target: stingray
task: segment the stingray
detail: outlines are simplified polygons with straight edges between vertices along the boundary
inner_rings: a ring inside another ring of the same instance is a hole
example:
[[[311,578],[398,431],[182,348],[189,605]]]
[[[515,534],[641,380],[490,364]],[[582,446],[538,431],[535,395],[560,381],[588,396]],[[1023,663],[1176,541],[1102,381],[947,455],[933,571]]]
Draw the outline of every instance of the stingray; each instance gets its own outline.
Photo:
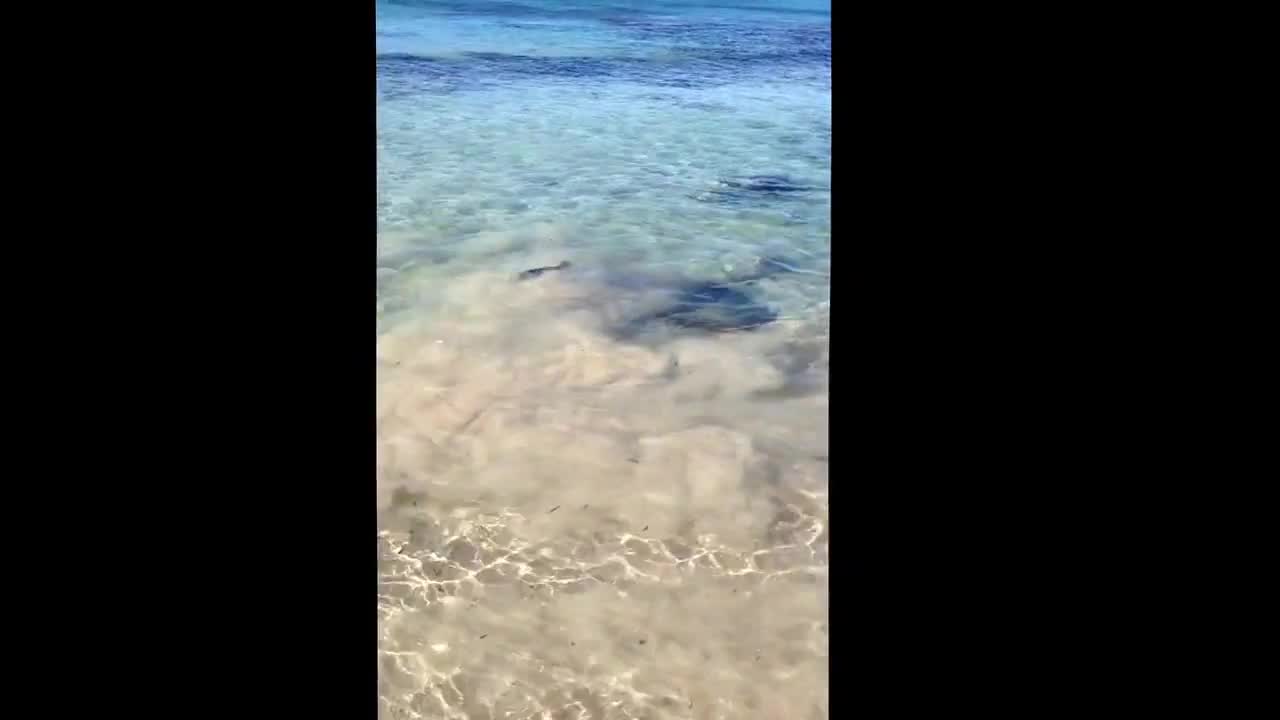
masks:
[[[713,201],[732,204],[741,204],[764,200],[775,200],[800,197],[822,188],[801,183],[785,176],[773,175],[757,175],[740,178],[721,178],[715,187],[695,197],[704,201]]]
[[[588,304],[608,315],[608,332],[618,339],[635,339],[664,329],[709,334],[752,331],[775,322],[779,316],[752,291],[756,281],[781,273],[797,271],[794,266],[775,258],[764,258],[749,272],[727,280],[693,280],[630,272],[605,271],[590,273],[588,277],[601,285],[604,295]],[[529,281],[554,271],[563,271],[576,267],[566,260],[556,265],[529,269],[517,274],[517,281]]]
[[[724,187],[742,191],[772,194],[804,192],[814,190],[815,188],[798,183],[785,176],[765,175],[759,175],[738,179],[721,179],[720,184]]]

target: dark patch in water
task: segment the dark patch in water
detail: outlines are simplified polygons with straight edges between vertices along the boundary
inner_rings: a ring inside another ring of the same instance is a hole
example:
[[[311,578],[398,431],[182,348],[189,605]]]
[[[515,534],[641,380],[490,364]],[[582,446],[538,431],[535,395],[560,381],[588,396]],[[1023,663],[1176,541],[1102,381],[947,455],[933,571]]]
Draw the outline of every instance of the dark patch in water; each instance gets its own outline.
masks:
[[[659,87],[692,88],[739,82],[753,72],[775,80],[794,78],[799,82],[812,82],[825,77],[830,65],[831,36],[829,23],[779,23],[759,18],[718,19],[656,18],[632,9],[546,7],[510,2],[422,2],[402,3],[442,13],[508,17],[524,27],[535,27],[519,21],[535,15],[552,19],[537,28],[575,33],[581,29],[554,19],[591,19],[604,22],[622,35],[623,46],[637,43],[663,51],[652,56],[536,56],[490,52],[473,52],[451,57],[418,56],[401,53],[384,53],[377,56],[378,87],[385,99],[413,93],[447,93],[533,79],[564,79],[635,82]],[[382,32],[386,38],[397,34]]]
[[[764,199],[779,199],[801,196],[821,188],[798,182],[785,176],[775,175],[756,175],[741,178],[720,180],[717,186],[695,197],[699,200],[735,204]]]
[[[415,8],[441,14],[457,15],[532,18],[536,17],[589,19],[598,16],[600,10],[580,7],[564,6],[541,2],[518,2],[498,0],[383,0],[389,5]]]
[[[738,286],[708,283],[688,287],[678,294],[671,306],[633,319],[614,331],[620,339],[641,335],[657,323],[680,329],[714,333],[754,330],[777,320],[777,313],[756,300]]]
[[[676,48],[687,54],[715,57],[725,62],[766,62],[775,64],[791,62],[810,62],[831,63],[831,30],[828,22],[796,23],[776,23],[754,17],[729,20],[658,18],[647,17],[605,21],[624,30],[635,38]]]
[[[384,53],[377,56],[377,72],[384,94],[399,92],[447,92],[462,89],[480,89],[522,81],[540,79],[621,81],[642,83],[659,87],[689,88],[733,81],[723,69],[655,63],[646,58],[607,56],[547,56],[521,55],[487,52],[466,52],[454,57],[440,58],[398,53]]]
[[[721,180],[721,184],[732,189],[751,192],[774,193],[806,192],[815,189],[811,187],[799,184],[784,176],[768,175],[758,175],[740,179]]]
[[[784,259],[762,257],[753,270],[731,281],[676,281],[647,277],[642,274],[613,273],[605,287],[610,293],[626,298],[630,292],[642,294],[655,287],[671,293],[657,306],[615,322],[610,331],[617,339],[637,339],[661,328],[707,333],[751,331],[772,323],[779,319],[776,312],[753,296],[749,288],[754,282],[776,274],[795,271],[795,267]],[[548,272],[572,267],[567,260],[557,265],[530,269],[518,274],[517,281],[536,278]]]

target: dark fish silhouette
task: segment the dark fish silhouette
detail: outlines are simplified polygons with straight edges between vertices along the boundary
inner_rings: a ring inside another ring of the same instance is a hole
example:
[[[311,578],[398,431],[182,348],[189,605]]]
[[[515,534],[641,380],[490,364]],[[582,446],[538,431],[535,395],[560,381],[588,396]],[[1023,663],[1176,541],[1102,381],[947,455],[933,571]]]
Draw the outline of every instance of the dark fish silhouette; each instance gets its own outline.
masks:
[[[522,281],[537,277],[548,271],[559,270],[565,269],[571,267],[570,261],[563,261],[558,264],[553,266],[547,266],[526,270],[518,274],[517,280]]]

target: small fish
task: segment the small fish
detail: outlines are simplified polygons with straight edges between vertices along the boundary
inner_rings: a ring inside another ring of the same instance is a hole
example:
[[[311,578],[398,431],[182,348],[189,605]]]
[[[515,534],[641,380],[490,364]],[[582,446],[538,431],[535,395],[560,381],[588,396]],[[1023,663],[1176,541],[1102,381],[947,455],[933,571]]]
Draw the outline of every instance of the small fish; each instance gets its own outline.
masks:
[[[483,640],[484,639],[487,637],[487,633],[479,636],[479,639]]]
[[[558,264],[553,266],[547,266],[526,270],[518,274],[517,280],[522,281],[535,278],[548,271],[565,269],[571,267],[570,261],[563,261]]]
[[[547,511],[549,513],[547,514],[553,513],[558,510],[558,509],[562,506],[558,505],[554,507]]]

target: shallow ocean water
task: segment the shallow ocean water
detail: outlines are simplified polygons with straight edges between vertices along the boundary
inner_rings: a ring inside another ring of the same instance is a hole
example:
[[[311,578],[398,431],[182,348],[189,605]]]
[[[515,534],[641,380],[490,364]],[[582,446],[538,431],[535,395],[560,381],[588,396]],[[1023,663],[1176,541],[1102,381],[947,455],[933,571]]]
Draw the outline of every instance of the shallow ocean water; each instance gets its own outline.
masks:
[[[830,252],[830,23],[825,2],[378,2],[378,424],[380,699],[384,718],[826,718],[827,376]],[[668,301],[675,288],[734,281],[777,321],[749,332],[693,333],[659,324],[645,336],[621,338],[611,329]],[[573,267],[518,283],[516,272],[568,260]],[[763,258],[781,259],[788,271],[746,283]]]

